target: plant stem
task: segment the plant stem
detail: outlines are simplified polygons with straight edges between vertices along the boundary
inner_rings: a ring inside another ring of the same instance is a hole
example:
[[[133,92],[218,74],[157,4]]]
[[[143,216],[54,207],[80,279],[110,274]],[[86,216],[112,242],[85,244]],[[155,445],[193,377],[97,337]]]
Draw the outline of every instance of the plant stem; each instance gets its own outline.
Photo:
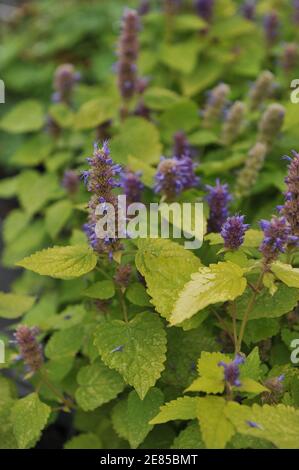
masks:
[[[237,349],[238,339],[237,332],[236,315],[236,304],[234,300],[232,303],[232,312],[233,330],[233,336],[235,349],[235,353],[237,353]]]
[[[241,347],[245,331],[249,316],[254,306],[257,296],[262,285],[263,278],[265,273],[264,270],[261,273],[256,286],[252,294],[252,296],[249,302],[242,321],[240,330],[239,337],[237,344],[236,352],[239,353],[241,352]]]
[[[66,409],[67,408],[69,410],[74,407],[73,403],[69,400],[64,397],[49,380],[46,374],[40,371],[39,371],[41,382],[62,402]]]
[[[212,313],[213,313],[219,322],[223,327],[224,331],[228,334],[232,342],[233,344],[234,342],[234,338],[230,332],[227,328],[227,324],[226,326],[225,322],[216,311],[212,307],[211,309]]]
[[[117,290],[121,307],[123,312],[124,320],[127,324],[129,322],[128,317],[127,306],[122,292],[121,289],[118,288]]]

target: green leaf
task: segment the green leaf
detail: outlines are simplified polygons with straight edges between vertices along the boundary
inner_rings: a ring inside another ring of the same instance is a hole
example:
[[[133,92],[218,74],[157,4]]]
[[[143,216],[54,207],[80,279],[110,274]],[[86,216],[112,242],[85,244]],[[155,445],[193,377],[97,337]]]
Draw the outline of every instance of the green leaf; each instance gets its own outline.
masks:
[[[35,301],[35,297],[17,294],[0,292],[0,318],[14,319],[19,317],[32,308]]]
[[[158,415],[150,421],[150,424],[158,424],[165,423],[169,421],[180,420],[186,420],[195,419],[197,416],[197,411],[198,397],[191,397],[185,396],[169,402],[162,406]]]
[[[78,405],[85,411],[90,411],[114,399],[123,390],[125,385],[120,375],[106,366],[99,359],[91,365],[81,368],[77,376],[77,381],[79,385],[75,395]]]
[[[51,411],[50,407],[40,401],[37,393],[32,393],[21,399],[16,402],[11,411],[11,416],[14,432],[16,438],[20,449],[25,449],[29,446],[35,444],[40,437],[41,432],[46,425]]]
[[[202,352],[200,359],[198,360],[197,367],[200,377],[196,379],[187,389],[186,391],[202,391],[208,393],[222,393],[225,385],[224,380],[223,368],[218,366],[218,363],[221,361],[226,363],[230,363],[231,359],[227,356],[219,352],[207,353],[209,352]]]
[[[82,276],[94,269],[97,263],[97,257],[90,247],[83,245],[74,245],[76,246],[55,247],[46,249],[36,253],[18,262],[17,265],[25,268],[42,275],[47,275],[55,278],[64,279],[70,279]]]
[[[135,305],[142,306],[151,306],[150,300],[145,288],[141,283],[136,282],[134,283],[129,285],[129,286],[126,292],[126,297],[129,301]]]
[[[236,264],[229,262],[220,262],[217,264],[212,264],[208,267],[199,268],[199,272],[192,275],[190,280],[184,287],[175,303],[173,312],[170,318],[170,323],[175,324],[180,323],[186,319],[191,317],[199,311],[212,304],[220,302],[225,302],[229,300],[233,300],[245,291],[247,280],[243,277],[244,271]]]
[[[95,299],[103,299],[103,300],[112,298],[115,294],[115,286],[113,282],[113,281],[108,280],[105,280],[97,282],[89,287],[85,290],[83,292],[84,295]]]
[[[111,139],[111,151],[114,160],[120,163],[126,164],[129,156],[132,156],[140,160],[141,162],[154,163],[158,162],[160,158],[162,150],[160,142],[159,132],[155,126],[150,122],[138,117],[131,117],[126,120],[117,136]]]
[[[62,357],[70,356],[74,356],[78,352],[81,347],[83,341],[84,331],[81,325],[75,325],[76,326],[56,332],[52,335],[46,346],[45,351],[46,356],[51,359],[59,359]]]
[[[192,422],[182,431],[179,434],[174,441],[171,447],[173,449],[204,449],[205,447],[202,438],[198,423],[196,422]]]
[[[38,101],[32,100],[27,100],[18,104],[3,117],[0,122],[0,128],[5,131],[12,133],[23,133],[36,131],[40,129],[44,124],[44,113],[42,105]]]
[[[150,388],[154,386],[164,367],[166,348],[166,335],[161,321],[158,316],[153,313],[145,312],[137,315],[134,319],[127,323],[119,320],[111,320],[99,325],[95,333],[95,344],[103,360],[110,368],[115,369],[121,374],[126,382],[134,387],[141,399],[143,399]]]
[[[158,389],[153,387],[147,394],[143,401],[141,400],[135,391],[131,392],[128,397],[128,438],[130,444],[132,448],[136,448],[140,445],[154,426],[149,424],[150,420],[157,414],[164,400],[164,394]]]
[[[181,81],[181,85],[184,96],[191,97],[197,94],[211,86],[218,80],[219,80],[223,73],[223,64],[217,61],[212,61],[209,59],[203,59],[198,67],[188,75],[182,75]]]
[[[150,164],[139,159],[129,155],[128,158],[128,166],[131,170],[136,172],[138,171],[142,173],[140,178],[143,183],[150,188],[153,186],[154,179],[156,171],[155,170]]]
[[[175,103],[180,99],[179,95],[169,89],[156,87],[149,87],[145,92],[143,96],[144,101],[145,105],[154,110],[164,110],[166,109]]]
[[[47,202],[58,198],[63,192],[59,184],[56,176],[52,174],[48,174],[40,175],[37,171],[29,170],[21,174],[18,179],[18,193],[21,205],[29,215],[33,215],[45,206]]]
[[[101,449],[103,448],[102,443],[100,439],[96,434],[90,433],[86,433],[82,434],[79,434],[79,435],[72,438],[64,444],[64,449]]]
[[[37,135],[28,140],[18,148],[16,152],[12,157],[11,162],[14,164],[22,166],[34,166],[38,165],[46,159],[49,155],[53,147],[53,143],[48,135],[43,134]]]
[[[119,435],[129,441],[131,448],[137,448],[142,443],[153,427],[149,422],[158,412],[164,400],[163,392],[156,388],[152,388],[147,394],[143,401],[141,400],[136,392],[132,391],[124,401],[124,404],[116,405],[113,418],[114,428]]]
[[[99,98],[93,99],[84,103],[79,110],[75,117],[74,124],[75,129],[81,130],[86,129],[91,129],[96,127],[108,121],[114,117],[115,111],[115,100],[108,98]]]
[[[250,313],[250,320],[262,318],[270,318],[279,317],[291,311],[296,306],[299,299],[299,289],[291,288],[283,284],[280,284],[277,291],[273,296],[265,289],[260,292],[257,296],[255,304]],[[251,297],[252,297],[252,289],[247,288],[242,296],[236,300],[236,315],[238,319],[242,319],[246,310]]]
[[[174,26],[177,31],[198,31],[206,26],[206,22],[201,18],[197,16],[190,14],[184,14],[180,13],[180,14],[175,16],[175,26]]]
[[[262,319],[253,320],[248,322],[246,328],[245,334],[244,336],[244,340],[247,344],[256,343],[271,337],[277,335],[280,329],[280,325],[278,319],[266,318],[260,318]]]
[[[227,418],[224,412],[228,402],[223,398],[210,396],[203,398],[197,398],[197,416],[199,420],[202,437],[207,448],[212,449],[224,449],[227,443],[235,433],[234,427]]]
[[[21,234],[28,224],[29,220],[30,220],[30,216],[21,210],[16,209],[11,211],[4,221],[3,230],[3,236],[5,243],[9,243],[13,241]]]
[[[169,67],[174,70],[180,72],[184,74],[190,74],[195,67],[197,60],[198,53],[202,47],[200,42],[196,40],[192,39],[174,44],[164,44],[161,48],[159,57],[161,62]]]
[[[49,114],[53,120],[57,123],[59,127],[64,128],[68,128],[72,126],[73,124],[74,118],[74,114],[72,110],[64,103],[55,103],[50,106],[49,110]]]
[[[53,239],[57,236],[71,216],[72,212],[72,205],[70,201],[66,200],[62,200],[52,205],[46,210],[45,221],[46,230]]]
[[[12,177],[10,178],[6,178],[1,180],[0,183],[0,197],[3,198],[10,198],[16,195],[17,191],[18,181],[18,177]]]
[[[275,275],[278,279],[279,279],[289,287],[299,288],[299,269],[297,268],[293,268],[291,265],[282,263],[282,262],[277,261],[271,264],[271,270]]]
[[[261,368],[261,363],[259,355],[259,350],[257,346],[250,352],[250,353],[246,358],[245,362],[244,363],[240,365],[240,373],[241,383],[243,378],[250,378],[256,380],[260,380],[261,378],[262,373]]]
[[[241,392],[246,392],[255,394],[259,394],[268,391],[268,389],[256,381],[250,378],[245,378],[241,380],[241,384],[237,389]]]
[[[155,306],[157,311],[164,317],[168,319],[172,311],[174,303],[183,287],[190,278],[191,274],[197,270],[201,264],[199,259],[189,250],[185,250],[183,247],[176,243],[166,239],[140,239],[138,242],[138,252],[136,256],[136,266],[138,270],[145,278],[147,285],[147,292],[152,298],[152,302]],[[178,277],[177,266],[180,266],[180,274]]]
[[[166,140],[171,141],[174,133],[179,129],[187,133],[191,131],[199,126],[199,118],[197,106],[193,101],[187,99],[183,99],[174,104],[164,111],[160,118],[160,123],[163,134]]]
[[[239,404],[235,402],[229,402],[225,411],[226,416],[233,424],[239,433],[260,438],[265,439],[271,442],[279,448],[286,449],[299,449],[298,435],[299,431],[299,411],[291,407],[283,405],[271,406],[267,405],[261,406],[254,404],[251,408],[247,406]],[[252,422],[256,423],[258,427],[253,427],[249,426],[248,422]]]

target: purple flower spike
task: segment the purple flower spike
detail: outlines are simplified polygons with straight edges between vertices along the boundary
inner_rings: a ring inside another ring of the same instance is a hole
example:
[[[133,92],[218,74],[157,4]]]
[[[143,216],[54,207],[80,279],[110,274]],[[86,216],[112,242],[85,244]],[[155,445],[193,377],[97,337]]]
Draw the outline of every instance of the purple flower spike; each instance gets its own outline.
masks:
[[[179,159],[184,157],[185,156],[191,157],[191,150],[190,145],[186,136],[184,132],[182,131],[177,131],[174,136],[174,140],[173,155]]]
[[[273,217],[271,221],[263,220],[259,223],[264,233],[264,238],[260,248],[261,253],[263,254],[265,267],[268,267],[273,261],[277,259],[278,255],[286,251],[286,247],[290,244],[298,244],[299,240],[297,236],[293,236],[292,233],[290,224],[287,221],[285,217]]]
[[[242,215],[234,215],[236,216],[229,217],[223,225],[221,231],[221,235],[224,240],[224,247],[231,250],[235,250],[239,248],[243,244],[246,230],[249,228],[249,224],[244,224],[245,217]]]
[[[117,198],[113,191],[120,185],[118,177],[122,169],[120,165],[114,164],[110,154],[109,144],[106,140],[100,149],[96,143],[94,146],[93,156],[87,159],[90,169],[83,172],[82,177],[86,185],[88,190],[92,195],[89,204],[89,213],[88,222],[82,227],[89,241],[91,247],[98,253],[107,253],[111,259],[114,251],[120,250],[121,246],[119,241],[114,233],[106,239],[98,238],[95,232],[97,222],[101,216],[98,215],[96,210],[99,204],[109,204],[114,207],[115,217],[115,223],[118,219],[118,209]],[[117,227],[115,227],[115,232],[118,233]]]
[[[256,11],[256,1],[254,0],[245,0],[245,1],[241,8],[241,11],[245,19],[246,18],[248,20],[253,21],[255,17]]]
[[[195,0],[195,7],[199,16],[201,16],[205,21],[209,22],[212,20],[214,7],[214,0]]]
[[[183,190],[189,189],[198,185],[199,181],[194,172],[195,166],[190,157],[186,156],[180,159],[175,157],[168,159],[162,157],[155,177],[155,186],[154,188],[156,193],[161,193],[165,195],[167,199],[171,200],[180,194]]]
[[[285,203],[280,210],[280,214],[284,216],[287,220],[291,227],[292,235],[299,236],[299,154],[293,150],[293,158],[289,157],[284,157],[289,161],[288,170],[288,174],[285,180],[287,186],[287,190],[285,194]]]
[[[140,179],[140,173],[136,173],[128,170],[121,174],[120,182],[124,192],[127,198],[127,203],[128,205],[135,202],[140,202],[144,186]]]
[[[53,87],[55,91],[51,99],[55,102],[64,102],[68,104],[70,103],[72,92],[75,84],[80,80],[80,76],[75,70],[74,66],[71,64],[62,64],[56,69],[54,77]]]
[[[299,22],[299,0],[293,0],[293,19],[296,24],[298,24]]]
[[[62,185],[70,195],[74,195],[78,191],[80,182],[78,173],[76,171],[72,170],[66,170],[63,176]]]
[[[29,369],[33,373],[37,371],[42,367],[43,363],[43,359],[42,346],[38,342],[36,337],[40,331],[35,327],[29,327],[24,325],[20,325],[17,329],[14,335],[15,339],[20,351],[20,355]]]
[[[224,367],[224,378],[225,382],[231,386],[237,386],[237,387],[241,386],[241,383],[239,379],[240,373],[239,366],[245,362],[244,358],[239,354],[237,354],[234,360],[228,364],[222,361],[218,362],[218,366]]]
[[[208,221],[208,232],[220,232],[223,225],[229,215],[228,210],[228,206],[232,199],[232,197],[229,192],[227,183],[222,185],[217,178],[215,187],[208,185],[206,187],[209,193],[206,197],[210,210],[210,213]]]
[[[270,46],[274,44],[277,39],[279,32],[279,28],[280,24],[278,14],[274,11],[272,11],[265,16],[264,21],[264,28],[266,40],[268,44]]]
[[[138,13],[134,10],[126,9],[123,16],[121,35],[119,41],[117,54],[119,59],[117,64],[118,80],[118,85],[121,96],[126,100],[130,100],[136,92],[137,80],[137,68],[136,63],[139,50],[138,34],[139,28],[139,18]]]

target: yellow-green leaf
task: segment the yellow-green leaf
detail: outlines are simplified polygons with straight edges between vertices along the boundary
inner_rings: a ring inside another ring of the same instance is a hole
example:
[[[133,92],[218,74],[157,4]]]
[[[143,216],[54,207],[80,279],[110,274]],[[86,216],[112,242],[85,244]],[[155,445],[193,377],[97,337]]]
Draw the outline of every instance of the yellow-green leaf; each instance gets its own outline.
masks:
[[[297,268],[293,268],[291,265],[282,263],[283,262],[275,261],[271,266],[271,270],[275,275],[278,279],[279,279],[289,287],[292,287],[299,288],[299,269]]]

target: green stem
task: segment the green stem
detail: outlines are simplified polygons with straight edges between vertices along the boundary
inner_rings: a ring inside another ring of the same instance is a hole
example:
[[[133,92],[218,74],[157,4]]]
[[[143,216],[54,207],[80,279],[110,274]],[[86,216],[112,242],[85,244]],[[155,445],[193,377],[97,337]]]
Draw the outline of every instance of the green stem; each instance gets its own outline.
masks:
[[[236,313],[236,304],[234,300],[232,303],[232,313],[233,331],[233,336],[235,349],[235,353],[237,353],[238,338],[237,333]]]
[[[122,310],[125,322],[128,323],[128,317],[127,306],[122,292],[121,289],[118,288],[117,290],[119,298],[120,303]]]
[[[255,304],[257,296],[261,288],[264,275],[264,270],[263,270],[260,275],[259,279],[255,288],[252,294],[252,296],[249,302],[246,310],[241,324],[239,336],[237,344],[236,352],[239,353],[241,352],[241,347],[245,331],[249,316]]]
[[[57,390],[55,386],[50,382],[47,376],[44,372],[39,371],[40,379],[41,377],[41,382],[63,403],[64,407],[68,409],[69,410],[74,407],[73,403],[68,399],[67,399],[61,394],[59,390]]]

